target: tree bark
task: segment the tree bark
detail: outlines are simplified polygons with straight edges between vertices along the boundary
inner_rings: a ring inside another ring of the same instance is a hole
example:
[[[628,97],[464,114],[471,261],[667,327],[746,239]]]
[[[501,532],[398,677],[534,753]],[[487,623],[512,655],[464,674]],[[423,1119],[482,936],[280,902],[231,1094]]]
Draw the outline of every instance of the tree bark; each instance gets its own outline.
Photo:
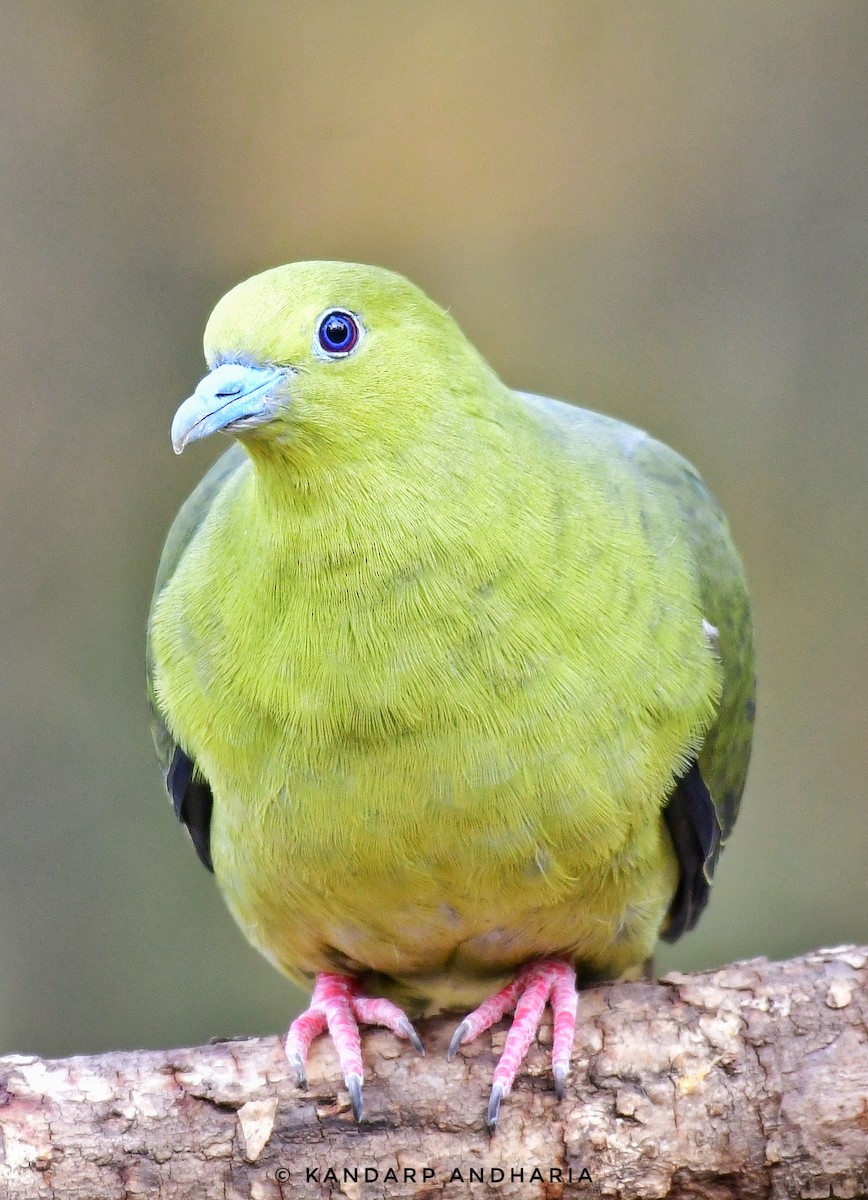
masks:
[[[495,1054],[504,1041],[504,1024],[465,1048],[450,1065],[444,1053],[456,1020],[442,1017],[420,1025],[426,1058],[382,1030],[365,1033],[365,1118],[355,1126],[330,1043],[322,1037],[310,1052],[308,1093],[298,1090],[278,1038],[223,1043],[172,1052],[123,1052],[58,1060],[15,1055],[0,1059],[0,1194],[6,1200],[115,1200],[128,1197],[277,1200],[281,1197],[546,1197],[579,1196],[656,1197],[865,1197],[868,1191],[868,948],[838,947],[772,965],[762,958],[691,976],[673,973],[658,981],[601,986],[582,993],[572,1075],[562,1103],[553,1095],[544,1029],[490,1137],[482,1124]]]

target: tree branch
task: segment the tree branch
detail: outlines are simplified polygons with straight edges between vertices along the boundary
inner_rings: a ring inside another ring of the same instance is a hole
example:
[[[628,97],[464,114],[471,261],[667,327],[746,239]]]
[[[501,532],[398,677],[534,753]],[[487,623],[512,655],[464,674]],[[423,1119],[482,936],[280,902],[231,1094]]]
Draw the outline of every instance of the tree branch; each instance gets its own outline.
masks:
[[[328,1040],[315,1042],[309,1065],[310,1091],[299,1092],[277,1037],[167,1052],[122,1052],[57,1061],[16,1055],[0,1059],[0,1194],[9,1200],[120,1200],[124,1197],[278,1200],[279,1196],[422,1197],[603,1195],[625,1197],[858,1197],[868,1195],[868,948],[842,947],[775,964],[759,959],[700,974],[594,988],[582,994],[572,1076],[564,1102],[555,1102],[545,1045],[532,1047],[526,1069],[503,1107],[498,1132],[489,1139],[482,1118],[503,1025],[448,1064],[444,1054],[455,1020],[443,1017],[420,1026],[428,1056],[423,1058],[382,1030],[365,1034],[365,1121],[356,1127]]]

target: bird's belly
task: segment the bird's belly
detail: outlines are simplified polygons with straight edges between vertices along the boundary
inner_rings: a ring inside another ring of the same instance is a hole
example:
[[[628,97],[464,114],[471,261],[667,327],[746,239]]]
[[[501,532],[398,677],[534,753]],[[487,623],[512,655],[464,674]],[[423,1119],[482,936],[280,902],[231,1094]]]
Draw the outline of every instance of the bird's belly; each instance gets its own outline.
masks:
[[[525,797],[514,788],[491,786],[460,804],[446,803],[442,789],[425,794],[418,779],[401,790],[381,780],[379,789],[335,778],[328,784],[297,781],[269,803],[243,804],[238,796],[216,795],[212,834],[213,865],[230,909],[250,940],[291,978],[308,979],[321,970],[359,975],[370,993],[388,995],[417,1012],[475,1004],[529,959],[568,955],[593,977],[617,977],[649,957],[677,882],[677,867],[659,815],[640,821],[613,812],[592,830],[582,829],[566,806],[542,802],[547,786],[539,779]]]

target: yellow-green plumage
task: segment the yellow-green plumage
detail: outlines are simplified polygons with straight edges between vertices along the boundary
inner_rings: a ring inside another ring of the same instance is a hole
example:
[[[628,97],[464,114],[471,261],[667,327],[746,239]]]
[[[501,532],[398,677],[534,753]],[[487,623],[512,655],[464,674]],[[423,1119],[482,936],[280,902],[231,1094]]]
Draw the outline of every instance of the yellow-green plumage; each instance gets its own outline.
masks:
[[[674,452],[627,425],[578,408],[516,393],[501,383],[448,316],[405,280],[386,271],[346,264],[304,263],[269,271],[239,286],[219,303],[205,331],[209,367],[228,362],[289,368],[268,421],[244,431],[183,508],[164,553],[150,625],[151,688],[161,757],[182,746],[214,794],[210,842],[216,879],[246,935],[294,979],[334,969],[360,975],[369,993],[393,995],[418,1011],[475,1004],[534,957],[568,956],[586,977],[618,977],[648,960],[678,885],[679,864],[661,813],[677,779],[697,756],[725,835],[734,819],[748,760],[753,677],[749,617],[741,568],[720,512],[691,467]],[[360,317],[365,333],[354,354],[329,362],[313,348],[317,318],[335,305]]]

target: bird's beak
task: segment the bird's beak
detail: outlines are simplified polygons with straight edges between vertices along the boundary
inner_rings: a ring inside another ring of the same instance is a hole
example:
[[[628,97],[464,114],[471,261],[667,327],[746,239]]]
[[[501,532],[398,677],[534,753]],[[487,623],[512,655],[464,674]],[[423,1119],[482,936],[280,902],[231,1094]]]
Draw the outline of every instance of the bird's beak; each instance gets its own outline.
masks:
[[[276,368],[226,363],[217,367],[202,379],[191,396],[182,403],[174,417],[171,430],[172,444],[176,454],[181,454],[188,443],[201,439],[221,430],[252,428],[267,421],[275,410],[273,391],[286,373]]]

